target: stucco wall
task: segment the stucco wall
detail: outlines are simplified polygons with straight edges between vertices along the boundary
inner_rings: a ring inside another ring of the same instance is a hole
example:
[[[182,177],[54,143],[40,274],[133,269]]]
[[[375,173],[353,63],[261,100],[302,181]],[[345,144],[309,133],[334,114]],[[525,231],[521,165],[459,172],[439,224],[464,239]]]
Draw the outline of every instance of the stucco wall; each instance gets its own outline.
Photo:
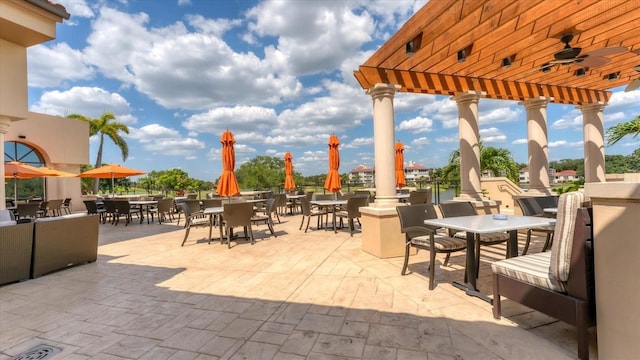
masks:
[[[14,141],[27,144],[37,149],[43,156],[48,167],[73,173],[79,173],[81,164],[90,164],[89,153],[89,128],[88,123],[72,119],[29,112],[26,120],[13,121],[5,137],[5,141]],[[80,178],[60,178],[48,177],[46,181],[46,198],[53,199],[72,197],[72,210],[79,211],[84,209],[81,197]],[[24,139],[19,137],[24,135]]]

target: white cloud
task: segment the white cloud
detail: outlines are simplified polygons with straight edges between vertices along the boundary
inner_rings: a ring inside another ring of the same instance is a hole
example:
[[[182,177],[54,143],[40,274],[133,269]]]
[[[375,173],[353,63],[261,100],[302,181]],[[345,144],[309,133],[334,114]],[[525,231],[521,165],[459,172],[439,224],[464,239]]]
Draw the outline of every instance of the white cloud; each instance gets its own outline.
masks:
[[[158,124],[151,124],[138,128],[130,127],[130,133],[126,138],[134,139],[141,143],[144,149],[151,152],[171,156],[180,156],[191,159],[197,158],[197,154],[206,147],[203,141],[192,138],[183,138],[177,130],[168,128]]]
[[[528,144],[528,139],[524,139],[520,138],[522,139],[517,139],[512,141],[511,144],[517,145],[524,144]]]
[[[418,116],[418,117],[408,120],[403,121],[396,127],[396,131],[408,131],[415,134],[418,133],[431,132],[433,129],[433,120],[426,118]]]
[[[28,78],[29,86],[36,87],[50,87],[59,86],[65,83],[80,80],[88,80],[94,77],[94,69],[85,62],[84,57],[81,51],[72,49],[67,43],[58,43],[50,47],[43,45],[38,45],[28,48]]]
[[[181,123],[188,130],[201,133],[209,133],[219,135],[225,130],[230,129],[237,136],[238,134],[261,130],[266,131],[276,125],[276,114],[274,109],[256,106],[237,106],[233,107],[226,107],[214,108],[204,113],[194,114]]]
[[[52,115],[64,116],[75,113],[83,115],[90,118],[99,118],[104,112],[110,112],[115,116],[117,121],[130,125],[137,123],[137,118],[131,115],[131,111],[129,103],[122,96],[117,93],[111,93],[103,89],[95,87],[74,87],[66,91],[54,91],[44,92],[41,97],[29,110]]]
[[[455,143],[459,141],[457,134],[456,135],[448,136],[441,136],[435,139],[436,143]]]
[[[370,146],[374,144],[373,138],[369,137],[367,138],[357,138],[348,143],[343,145],[342,148],[356,148],[364,146]]]
[[[479,132],[481,140],[485,143],[501,143],[506,141],[506,136],[499,128],[491,127],[493,128],[481,129],[480,128]]]
[[[413,139],[411,142],[411,144],[419,148],[424,146],[430,144],[430,140],[428,138],[424,137],[420,137],[420,138]]]

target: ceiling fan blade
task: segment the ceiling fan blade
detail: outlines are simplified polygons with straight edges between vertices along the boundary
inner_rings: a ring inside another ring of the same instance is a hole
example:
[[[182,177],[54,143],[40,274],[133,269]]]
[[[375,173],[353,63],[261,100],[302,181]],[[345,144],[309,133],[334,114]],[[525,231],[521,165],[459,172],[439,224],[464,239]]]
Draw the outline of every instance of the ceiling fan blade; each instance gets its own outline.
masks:
[[[615,47],[607,47],[590,51],[584,54],[584,55],[593,56],[604,56],[616,54],[621,53],[627,51],[627,48],[623,46],[619,46]]]
[[[548,63],[552,65],[559,64],[568,64],[572,63],[576,61],[576,58],[571,58],[569,59],[565,59],[553,60]]]
[[[580,64],[580,66],[585,67],[596,67],[601,66],[611,61],[611,59],[605,57],[599,56],[587,56],[589,57],[582,58],[578,58],[576,62]]]
[[[541,72],[543,69],[547,68],[549,69],[553,67],[554,66],[553,62],[548,63],[550,64],[546,64],[532,69],[525,72],[521,74],[517,77],[519,79],[535,73],[537,72]]]
[[[638,88],[640,88],[640,78],[638,78],[634,80],[625,88],[625,92],[629,92],[634,90]]]

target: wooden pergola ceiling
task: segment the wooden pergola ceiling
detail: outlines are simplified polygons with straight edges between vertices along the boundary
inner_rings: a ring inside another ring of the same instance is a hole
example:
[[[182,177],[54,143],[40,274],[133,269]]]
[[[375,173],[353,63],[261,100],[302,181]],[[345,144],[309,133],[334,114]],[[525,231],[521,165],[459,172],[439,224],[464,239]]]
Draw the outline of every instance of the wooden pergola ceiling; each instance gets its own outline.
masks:
[[[403,92],[451,95],[472,90],[486,92],[486,98],[521,100],[539,96],[553,97],[553,102],[578,105],[600,101],[608,102],[611,94],[608,89],[627,85],[640,76],[640,72],[633,69],[640,63],[640,0],[431,0],[354,72],[355,77],[365,90],[378,83],[398,84]],[[569,56],[570,60],[559,60],[553,55],[566,47],[561,39],[566,33],[574,36],[569,42],[570,48],[581,48],[579,55]],[[511,65],[506,67],[503,59],[510,59]],[[576,70],[584,71],[584,75],[576,77]]]

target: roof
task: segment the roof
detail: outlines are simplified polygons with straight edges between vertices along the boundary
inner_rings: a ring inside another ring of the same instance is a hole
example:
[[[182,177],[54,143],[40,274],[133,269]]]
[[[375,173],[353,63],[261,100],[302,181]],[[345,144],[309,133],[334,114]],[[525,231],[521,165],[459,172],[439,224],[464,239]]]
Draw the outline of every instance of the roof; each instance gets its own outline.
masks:
[[[401,92],[453,95],[467,91],[482,91],[487,98],[515,100],[524,100],[539,96],[552,97],[555,103],[578,104],[609,101],[610,89],[628,84],[640,75],[634,68],[640,64],[640,0],[531,0],[523,1],[501,0],[431,0],[411,18],[353,73],[363,89],[369,89],[377,83],[398,84]],[[566,46],[560,39],[567,34],[574,36],[568,42],[570,49],[564,51],[570,60],[557,60],[554,55]],[[585,75],[575,76],[578,69],[585,69]],[[549,64],[547,72],[541,72],[543,64]],[[577,57],[573,48],[582,48]]]
[[[355,168],[350,171],[351,173],[362,172],[373,172],[374,170],[374,168],[367,167],[364,165],[359,165],[359,166]]]
[[[66,10],[66,9],[63,5],[55,3],[51,1],[45,0],[25,0],[25,1],[43,9],[49,12],[65,19],[70,19],[70,14]]]
[[[561,171],[556,171],[555,174],[557,176],[575,176],[577,175],[577,171],[575,170],[565,170]]]

